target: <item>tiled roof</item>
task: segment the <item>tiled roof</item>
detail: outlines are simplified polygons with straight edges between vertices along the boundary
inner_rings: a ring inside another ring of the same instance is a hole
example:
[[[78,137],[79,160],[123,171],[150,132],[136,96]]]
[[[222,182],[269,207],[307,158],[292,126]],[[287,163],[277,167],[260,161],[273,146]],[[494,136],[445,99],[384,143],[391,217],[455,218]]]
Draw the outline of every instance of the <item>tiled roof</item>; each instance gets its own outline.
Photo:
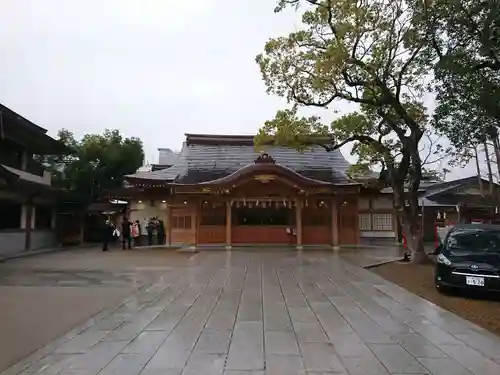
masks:
[[[472,184],[477,185],[478,183],[478,176],[471,176],[466,178],[438,183],[431,186],[427,189],[424,195],[426,197],[431,197],[457,188],[463,186]],[[481,179],[485,185],[489,184],[489,181],[482,178]]]
[[[159,151],[159,155],[158,164],[161,165],[166,165],[170,166],[174,164],[176,161],[179,155],[179,153],[167,148],[159,148],[158,151]]]
[[[230,138],[222,137],[223,141],[210,144],[193,141],[185,142],[176,163],[170,168],[153,172],[144,172],[126,177],[160,181],[164,180],[187,184],[205,182],[224,177],[254,162],[259,154],[251,144],[234,141]],[[264,149],[278,164],[288,168],[306,177],[323,181],[337,183],[344,183],[349,182],[346,172],[350,165],[339,151],[327,152],[320,146],[312,147],[301,152],[291,148],[270,146]]]

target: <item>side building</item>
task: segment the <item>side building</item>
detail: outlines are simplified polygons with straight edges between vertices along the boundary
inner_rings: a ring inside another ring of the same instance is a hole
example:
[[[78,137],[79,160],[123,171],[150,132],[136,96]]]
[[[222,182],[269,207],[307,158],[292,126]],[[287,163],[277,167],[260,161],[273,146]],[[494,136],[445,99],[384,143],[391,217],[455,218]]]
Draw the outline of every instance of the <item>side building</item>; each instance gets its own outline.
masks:
[[[260,153],[255,150],[252,136],[187,134],[182,149],[171,166],[160,170],[143,171],[126,177],[129,186],[110,198],[128,200],[130,219],[142,221],[155,216],[165,222],[167,243],[172,245],[209,246],[280,245],[301,247],[314,245],[327,246],[354,245],[369,238],[388,240],[394,243],[397,233],[390,197],[368,191],[359,183],[350,179],[347,175],[349,164],[339,151],[327,152],[321,147],[312,147],[301,152],[285,147],[265,147],[265,153]],[[360,231],[360,222],[363,226],[367,217],[370,221],[370,230]]]
[[[56,206],[58,198],[60,192],[52,186],[51,175],[43,166],[34,159],[34,155],[47,155],[67,152],[64,145],[47,135],[47,130],[36,125],[4,106],[0,104],[0,245],[0,257],[18,252],[41,249],[57,245],[56,222],[57,217]]]

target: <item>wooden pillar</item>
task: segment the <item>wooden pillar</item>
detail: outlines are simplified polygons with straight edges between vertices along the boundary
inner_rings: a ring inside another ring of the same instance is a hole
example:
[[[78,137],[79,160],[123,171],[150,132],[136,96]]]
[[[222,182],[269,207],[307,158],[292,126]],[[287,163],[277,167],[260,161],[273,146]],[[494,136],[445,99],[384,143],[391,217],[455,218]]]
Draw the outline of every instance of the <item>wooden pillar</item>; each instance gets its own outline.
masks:
[[[303,231],[302,220],[302,200],[298,199],[296,201],[296,208],[295,212],[296,216],[296,246],[297,250],[302,250],[303,248],[303,236],[302,229]]]
[[[167,216],[167,242],[168,246],[171,246],[172,244],[172,222],[171,207],[169,203],[168,202],[166,206]]]
[[[83,213],[79,216],[80,222],[80,228],[79,241],[80,245],[83,245],[85,241],[85,229],[86,219],[86,215],[87,214]],[[119,225],[118,223],[117,225]]]
[[[356,245],[360,243],[360,239],[359,220],[359,201],[358,203],[359,196],[357,196],[356,199],[351,202],[353,206],[354,213],[354,217],[355,237],[355,243]]]
[[[51,229],[56,230],[57,228],[57,219],[58,213],[56,208],[54,208],[52,209],[51,220]]]
[[[25,215],[21,215],[25,217],[25,224],[24,222],[25,230],[25,243],[24,250],[28,252],[31,248],[31,236],[34,223],[33,216],[33,207],[32,200],[28,199],[23,206],[23,210],[25,210]]]
[[[195,245],[196,247],[199,243],[199,239],[201,220],[201,208],[202,202],[198,200],[196,200],[195,219]]]
[[[226,249],[231,249],[232,245],[231,246],[232,230],[232,200],[231,200],[226,201]]]
[[[331,227],[332,237],[332,246],[335,250],[339,248],[339,230],[338,225],[339,227],[338,212],[338,202],[335,198],[331,202],[331,223],[332,229]]]

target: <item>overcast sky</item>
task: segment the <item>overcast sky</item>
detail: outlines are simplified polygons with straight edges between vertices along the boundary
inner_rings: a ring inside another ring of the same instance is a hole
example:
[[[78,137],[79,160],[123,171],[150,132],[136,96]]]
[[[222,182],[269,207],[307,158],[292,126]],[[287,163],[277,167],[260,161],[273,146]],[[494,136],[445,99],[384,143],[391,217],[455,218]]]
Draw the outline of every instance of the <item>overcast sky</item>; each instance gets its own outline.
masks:
[[[0,102],[37,124],[48,129],[53,136],[63,127],[72,131],[79,137],[86,133],[101,132],[106,128],[118,128],[127,136],[135,136],[143,139],[147,160],[157,162],[157,147],[179,149],[186,133],[254,134],[264,121],[273,117],[276,110],[285,104],[281,99],[267,95],[255,59],[269,37],[284,35],[296,27],[297,15],[291,11],[277,15],[273,13],[275,0],[1,0],[0,5]],[[351,110],[353,106],[338,104],[342,112]],[[348,160],[353,161],[347,150],[343,150]],[[466,173],[461,169],[456,177]]]

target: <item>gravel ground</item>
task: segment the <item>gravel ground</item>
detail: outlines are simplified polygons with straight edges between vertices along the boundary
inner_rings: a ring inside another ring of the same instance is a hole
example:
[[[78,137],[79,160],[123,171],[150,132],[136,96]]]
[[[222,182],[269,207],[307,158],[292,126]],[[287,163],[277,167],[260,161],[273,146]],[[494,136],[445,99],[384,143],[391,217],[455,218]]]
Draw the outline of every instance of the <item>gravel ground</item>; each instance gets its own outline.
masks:
[[[500,335],[500,296],[482,295],[473,295],[470,293],[455,293],[452,295],[442,295],[435,288],[433,279],[434,275],[434,264],[419,265],[395,263],[392,263],[372,268],[371,271],[392,282],[434,303],[439,306],[452,312],[494,333]]]

